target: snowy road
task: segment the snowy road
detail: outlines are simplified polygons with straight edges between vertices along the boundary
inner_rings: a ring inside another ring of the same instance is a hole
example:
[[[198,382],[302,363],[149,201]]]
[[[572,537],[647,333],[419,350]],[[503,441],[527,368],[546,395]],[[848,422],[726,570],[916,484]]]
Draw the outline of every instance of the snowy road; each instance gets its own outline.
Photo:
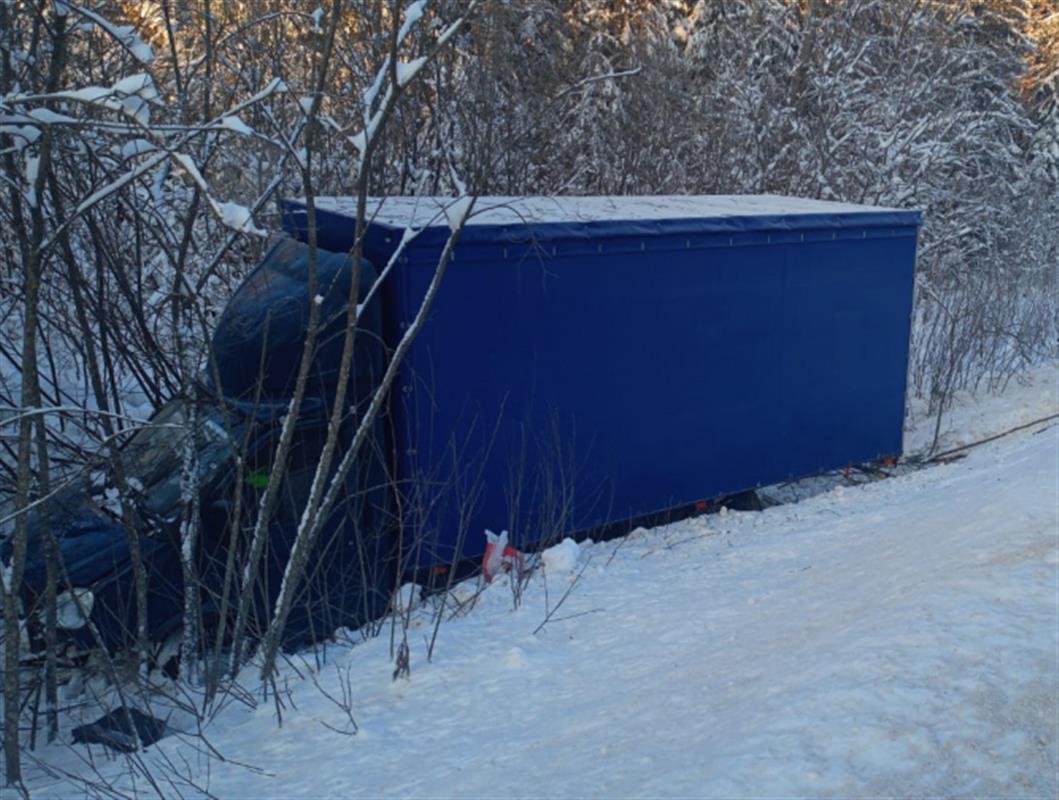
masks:
[[[211,742],[225,755],[266,770],[261,775],[233,765],[196,762],[190,745],[167,738],[159,749],[190,758],[193,773],[217,797],[825,797],[938,796],[1055,798],[1057,790],[1057,606],[1059,534],[1059,427],[1039,427],[970,451],[965,460],[866,486],[839,488],[796,505],[691,520],[612,542],[582,547],[575,566],[556,558],[546,583],[552,605],[584,566],[584,571],[554,620],[534,636],[546,613],[542,580],[538,580],[517,612],[505,585],[493,584],[471,614],[444,625],[433,663],[425,662],[427,623],[412,632],[412,678],[391,683],[386,641],[374,641],[334,654],[319,678],[335,694],[340,670],[352,668],[357,736],[341,736],[327,728],[347,721],[308,681],[290,680],[295,705],[277,730],[270,706],[228,708],[211,727]],[[71,755],[55,752],[69,769]]]
[[[1055,797],[1056,789],[1056,468],[1057,438],[1055,429],[993,446],[962,463],[853,491],[836,492],[793,508],[730,516],[727,530],[701,519],[648,534],[626,545],[606,570],[602,565],[615,545],[601,545],[563,612],[601,611],[529,633],[541,620],[541,608],[485,615],[450,628],[434,665],[415,664],[409,684],[376,685],[359,710],[367,736],[347,744],[351,776],[340,771],[315,791],[362,795],[556,796],[925,796]],[[277,740],[276,757],[293,755]]]

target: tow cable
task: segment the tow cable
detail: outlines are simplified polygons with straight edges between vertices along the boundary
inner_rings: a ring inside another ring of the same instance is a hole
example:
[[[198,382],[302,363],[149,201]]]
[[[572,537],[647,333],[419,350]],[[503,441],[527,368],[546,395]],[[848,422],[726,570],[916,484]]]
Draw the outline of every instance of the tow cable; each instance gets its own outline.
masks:
[[[952,457],[967,450],[996,440],[1026,429],[1045,423],[1059,420],[1059,412],[1036,420],[1019,425],[1004,431],[976,441],[956,447],[947,450],[924,459],[918,460],[913,457],[907,460],[911,463],[921,463],[925,465],[935,463],[948,463],[958,459]],[[1045,428],[1036,433],[1044,432]]]

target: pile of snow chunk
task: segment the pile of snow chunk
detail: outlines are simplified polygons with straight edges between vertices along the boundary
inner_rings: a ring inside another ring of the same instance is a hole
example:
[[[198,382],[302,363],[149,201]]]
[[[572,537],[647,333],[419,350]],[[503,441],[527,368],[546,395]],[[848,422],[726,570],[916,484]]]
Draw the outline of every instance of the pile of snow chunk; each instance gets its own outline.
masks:
[[[572,539],[567,537],[557,544],[545,550],[541,555],[541,561],[546,575],[555,575],[572,573],[576,569],[581,553],[581,546]]]

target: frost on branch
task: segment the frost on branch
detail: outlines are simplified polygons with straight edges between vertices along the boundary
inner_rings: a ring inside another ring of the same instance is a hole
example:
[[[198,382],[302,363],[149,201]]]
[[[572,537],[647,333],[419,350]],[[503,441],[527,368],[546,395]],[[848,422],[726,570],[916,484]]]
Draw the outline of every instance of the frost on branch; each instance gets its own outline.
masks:
[[[403,87],[407,85],[416,75],[427,62],[427,58],[424,56],[412,60],[408,62],[401,62],[396,65],[396,70],[398,86]]]
[[[25,112],[27,117],[44,125],[61,124],[69,124],[77,122],[73,117],[55,112],[47,108],[34,108]]]
[[[81,6],[63,3],[62,9],[71,8],[84,17],[90,20],[105,31],[118,42],[135,58],[142,63],[150,63],[154,58],[152,48],[137,35],[134,28],[129,25],[116,25],[100,15]]]
[[[112,85],[110,91],[114,93],[128,95],[139,95],[145,99],[152,100],[158,99],[159,95],[150,76],[143,73],[139,73],[121,79]]]
[[[398,44],[402,44],[416,23],[422,18],[427,4],[427,0],[416,0],[405,9],[404,14],[404,21],[397,37]]]
[[[267,235],[266,231],[258,228],[254,225],[251,211],[244,206],[231,202],[217,202],[211,198],[210,201],[221,220],[225,225],[237,231],[263,237]]]
[[[153,143],[141,138],[137,138],[126,142],[118,149],[119,154],[122,160],[128,160],[137,156],[155,152],[157,148]]]
[[[262,237],[267,236],[267,232],[255,226],[253,222],[252,213],[247,207],[233,202],[219,202],[211,194],[209,186],[191,157],[182,153],[173,153],[172,155],[196,185],[200,188],[211,207],[224,225],[240,232]]]
[[[458,231],[465,223],[468,217],[475,198],[472,196],[464,196],[445,206],[444,210],[449,228],[454,232]]]
[[[220,125],[229,130],[245,135],[253,135],[253,129],[244,122],[235,113],[221,118]]]

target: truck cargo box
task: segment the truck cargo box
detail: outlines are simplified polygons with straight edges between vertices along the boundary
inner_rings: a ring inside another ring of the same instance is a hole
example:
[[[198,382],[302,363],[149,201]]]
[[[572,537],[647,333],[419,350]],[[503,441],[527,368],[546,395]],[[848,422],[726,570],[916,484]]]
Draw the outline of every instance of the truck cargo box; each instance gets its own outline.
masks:
[[[562,533],[584,531],[807,474],[901,452],[907,363],[919,212],[769,196],[688,197],[480,198],[460,239],[426,325],[407,355],[392,393],[388,420],[407,553],[413,547],[421,566],[481,554],[485,529],[507,529],[522,548]],[[408,227],[419,231],[394,264],[383,286],[384,339],[393,349],[424,297],[449,231],[442,198],[392,198],[371,203],[364,253],[382,273]],[[344,252],[353,246],[355,202],[340,197],[317,200],[319,246]],[[286,226],[297,236],[305,236],[305,208],[294,202],[287,207]]]

